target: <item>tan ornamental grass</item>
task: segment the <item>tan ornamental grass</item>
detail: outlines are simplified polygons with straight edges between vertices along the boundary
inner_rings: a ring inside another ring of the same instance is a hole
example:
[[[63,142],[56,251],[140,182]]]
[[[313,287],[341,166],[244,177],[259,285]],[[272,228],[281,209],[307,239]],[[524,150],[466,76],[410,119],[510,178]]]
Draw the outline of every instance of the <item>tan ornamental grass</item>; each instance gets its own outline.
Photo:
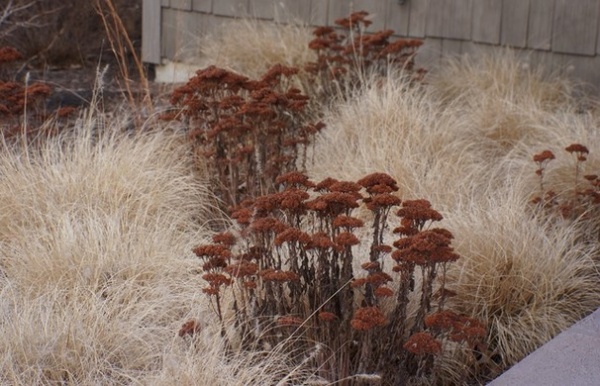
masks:
[[[127,133],[114,121],[102,132],[100,116],[81,122],[58,137],[33,143],[25,153],[19,145],[5,147],[0,154],[0,338],[0,383],[15,385],[50,384],[160,384],[165,385],[224,382],[228,384],[269,383],[281,378],[282,361],[266,361],[226,352],[214,333],[215,318],[200,290],[202,281],[194,271],[199,265],[190,250],[200,241],[209,239],[211,226],[219,217],[205,178],[193,174],[187,146],[180,134],[150,130],[142,134]],[[200,327],[195,337],[178,337],[179,328],[190,318],[199,319]],[[286,367],[285,374],[293,372]]]

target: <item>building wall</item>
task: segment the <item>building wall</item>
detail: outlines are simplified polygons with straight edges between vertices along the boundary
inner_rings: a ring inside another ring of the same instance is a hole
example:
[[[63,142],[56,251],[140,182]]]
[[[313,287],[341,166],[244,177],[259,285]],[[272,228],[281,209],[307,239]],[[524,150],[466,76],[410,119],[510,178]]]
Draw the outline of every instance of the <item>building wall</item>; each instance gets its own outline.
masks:
[[[600,0],[594,0],[220,0],[143,0],[143,58],[146,62],[159,64],[166,60],[188,59],[197,54],[197,39],[230,18],[250,16],[283,22],[294,18],[316,25],[333,25],[336,19],[347,16],[351,11],[365,10],[374,15],[374,23],[370,30],[393,29],[399,37],[423,38],[425,43],[417,57],[421,65],[430,66],[438,64],[443,56],[489,50],[497,46],[510,46],[522,51],[531,64],[543,63],[547,68],[559,71],[567,69],[575,78],[600,86]]]

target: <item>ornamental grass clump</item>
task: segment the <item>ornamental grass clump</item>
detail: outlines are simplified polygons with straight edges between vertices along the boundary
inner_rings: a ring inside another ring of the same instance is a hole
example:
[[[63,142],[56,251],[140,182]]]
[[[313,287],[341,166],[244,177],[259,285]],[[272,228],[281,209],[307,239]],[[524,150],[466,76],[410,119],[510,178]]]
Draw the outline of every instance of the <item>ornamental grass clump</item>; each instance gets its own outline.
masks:
[[[228,205],[238,205],[245,198],[273,192],[275,185],[275,178],[280,174],[304,167],[307,147],[313,136],[323,128],[323,124],[308,123],[305,114],[308,98],[292,85],[291,79],[299,72],[297,68],[275,65],[256,81],[230,71],[212,66],[199,71],[188,83],[174,91],[170,102],[182,110],[174,114],[170,114],[165,118],[178,118],[185,122],[189,130],[189,134],[199,155],[208,160],[208,166],[217,177],[221,198]]]
[[[289,23],[271,22],[264,20],[245,18],[240,18],[222,23],[214,28],[194,46],[201,50],[202,58],[206,64],[228,69],[251,78],[258,78],[274,65],[279,64],[291,67],[300,67],[307,63],[315,60],[315,52],[309,49],[308,45],[312,38],[311,32],[312,28],[304,23],[293,21]]]
[[[408,200],[403,202],[394,193],[399,190],[396,181],[387,174],[373,173],[355,182],[328,178],[316,184],[298,171],[284,174],[276,178],[277,192],[242,201],[232,213],[238,227],[214,236],[213,244],[200,245],[193,251],[202,261],[201,271],[206,284],[203,290],[210,298],[221,322],[221,334],[229,346],[252,351],[268,347],[297,357],[297,366],[308,368],[323,381],[345,384],[357,384],[367,378],[392,384],[399,384],[417,379],[436,380],[436,360],[448,345],[461,344],[474,352],[486,337],[486,329],[480,322],[445,309],[445,300],[450,292],[444,289],[447,266],[459,258],[451,246],[452,234],[447,229],[431,227],[443,217],[425,200]],[[366,207],[370,214],[367,220],[355,217],[358,207]],[[391,212],[400,218],[400,225],[391,231]],[[225,313],[233,313],[233,323],[226,323]],[[399,238],[390,245],[394,233]],[[411,298],[418,299],[411,308]]]

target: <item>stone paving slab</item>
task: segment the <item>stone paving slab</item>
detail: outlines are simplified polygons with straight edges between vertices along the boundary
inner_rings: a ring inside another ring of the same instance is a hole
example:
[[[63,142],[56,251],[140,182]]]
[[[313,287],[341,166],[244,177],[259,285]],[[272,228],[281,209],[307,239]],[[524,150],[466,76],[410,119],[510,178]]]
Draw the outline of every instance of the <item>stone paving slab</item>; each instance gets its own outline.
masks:
[[[600,386],[600,309],[599,309],[532,353],[488,385],[489,386]]]

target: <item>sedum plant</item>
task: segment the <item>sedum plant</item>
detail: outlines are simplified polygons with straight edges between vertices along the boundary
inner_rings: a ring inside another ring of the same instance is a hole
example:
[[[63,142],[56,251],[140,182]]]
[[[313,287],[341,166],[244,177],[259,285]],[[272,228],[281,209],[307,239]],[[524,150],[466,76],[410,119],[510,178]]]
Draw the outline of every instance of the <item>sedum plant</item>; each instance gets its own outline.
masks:
[[[458,344],[465,345],[475,356],[486,335],[485,326],[478,321],[447,309],[445,301],[451,292],[445,288],[446,267],[459,258],[451,246],[452,235],[448,230],[431,226],[443,217],[425,200],[401,200],[394,194],[398,189],[396,181],[387,174],[374,173],[355,182],[326,179],[316,184],[300,172],[290,172],[276,178],[278,191],[243,202],[232,214],[239,228],[215,235],[213,244],[200,245],[193,251],[202,261],[202,276],[206,283],[203,292],[209,296],[222,324],[221,335],[233,347],[237,342],[243,350],[279,349],[295,355],[299,366],[311,367],[321,380],[343,384],[357,384],[367,378],[397,385],[416,379],[435,379],[437,358],[445,348]],[[356,217],[355,213],[363,205],[370,213],[368,222]],[[400,219],[398,228],[390,229],[391,214]],[[227,324],[227,315],[232,312],[233,324]]]

